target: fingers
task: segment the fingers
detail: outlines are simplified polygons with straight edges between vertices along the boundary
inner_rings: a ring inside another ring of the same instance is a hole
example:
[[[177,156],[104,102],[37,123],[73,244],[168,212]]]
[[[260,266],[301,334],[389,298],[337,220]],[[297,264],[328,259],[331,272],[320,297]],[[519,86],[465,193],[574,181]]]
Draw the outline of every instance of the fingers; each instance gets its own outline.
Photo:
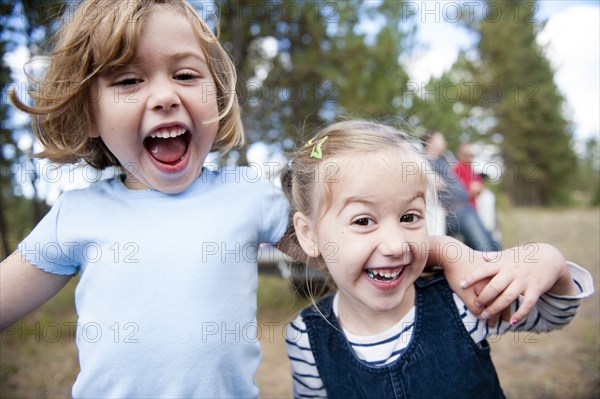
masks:
[[[467,288],[477,282],[490,277],[497,275],[500,269],[497,265],[488,263],[486,263],[479,267],[478,267],[468,275],[465,279],[460,282],[460,286],[463,288]]]
[[[514,313],[510,319],[510,324],[514,326],[520,322],[527,317],[536,304],[539,297],[539,295],[530,292],[526,292],[519,307],[515,313]]]
[[[480,281],[476,283],[471,287],[467,289],[463,290],[462,295],[461,293],[461,298],[471,313],[477,316],[483,311],[483,307],[477,305],[477,297],[482,289],[483,290],[488,282],[487,280],[483,280],[485,281]]]
[[[506,292],[508,287],[516,285],[516,283],[507,275],[499,274],[492,278],[489,282],[478,295],[477,302],[482,307],[489,307],[490,304],[499,300],[504,300],[500,297],[501,295],[508,299],[510,297],[506,296],[511,292]],[[499,311],[507,306],[497,309]],[[513,289],[517,289],[517,287],[513,287]],[[511,300],[508,304],[512,303]],[[517,292],[517,297],[519,292]],[[515,296],[512,300],[516,298]]]
[[[494,283],[494,279],[488,285],[484,291],[485,291],[489,288],[496,293],[488,303],[482,299],[482,294],[478,298],[478,302],[485,305],[485,310],[484,308],[480,316],[484,319],[488,319],[499,314],[506,309],[510,309],[511,304],[518,298],[522,291],[522,290],[518,285],[514,283],[502,288],[502,283]]]

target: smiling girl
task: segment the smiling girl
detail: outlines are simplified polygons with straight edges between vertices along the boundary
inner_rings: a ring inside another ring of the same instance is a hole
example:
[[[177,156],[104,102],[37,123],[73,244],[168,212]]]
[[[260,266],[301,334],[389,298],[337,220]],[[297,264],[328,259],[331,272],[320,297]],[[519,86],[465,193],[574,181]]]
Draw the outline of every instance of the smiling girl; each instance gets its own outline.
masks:
[[[507,305],[514,301],[510,322],[503,322],[493,329],[470,312],[441,275],[430,278],[421,277],[431,247],[425,219],[427,198],[434,198],[435,177],[426,161],[401,132],[390,127],[365,121],[347,121],[333,124],[319,132],[293,159],[282,177],[282,184],[292,206],[295,233],[286,238],[291,252],[301,249],[305,255],[302,260],[326,270],[338,291],[307,308],[285,330],[288,354],[292,364],[295,397],[364,398],[435,398],[504,397],[485,341],[488,334],[503,334],[509,331],[547,331],[561,327],[572,319],[578,307],[578,299],[594,292],[590,274],[577,266],[566,262],[560,252],[550,245],[538,244],[534,258],[512,261],[511,250],[494,254],[495,260],[470,275],[469,283],[488,276],[495,276],[477,298],[483,304],[490,304],[493,298]],[[484,255],[465,252],[458,257],[465,258]]]
[[[64,192],[46,216],[0,266],[0,328],[8,326],[56,294],[73,276],[80,275],[75,294],[80,372],[72,390],[72,396],[101,398],[166,397],[258,397],[258,389],[254,377],[260,357],[256,317],[257,264],[259,242],[277,243],[287,226],[288,204],[282,193],[266,180],[248,179],[241,169],[205,170],[203,164],[209,151],[225,152],[244,141],[236,92],[236,68],[214,34],[189,3],[178,0],[91,0],[81,2],[65,16],[45,75],[32,92],[33,105],[27,106],[13,92],[11,98],[17,107],[33,116],[34,130],[44,150],[39,156],[58,163],[84,162],[99,169],[116,166],[119,174],[83,189]]]

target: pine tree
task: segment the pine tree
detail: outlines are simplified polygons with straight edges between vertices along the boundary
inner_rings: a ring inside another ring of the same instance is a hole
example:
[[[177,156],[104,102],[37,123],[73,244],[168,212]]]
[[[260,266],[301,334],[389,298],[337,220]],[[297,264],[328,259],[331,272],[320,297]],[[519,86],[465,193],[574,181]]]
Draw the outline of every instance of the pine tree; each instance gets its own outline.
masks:
[[[541,26],[534,18],[535,2],[513,0],[501,2],[489,2],[498,12],[480,20],[475,26],[480,36],[478,48],[481,59],[479,74],[480,81],[495,84],[495,95],[488,95],[486,107],[491,110],[496,121],[494,131],[503,135],[502,152],[506,170],[504,182],[508,196],[515,204],[532,205],[546,205],[566,202],[569,198],[568,183],[576,169],[576,157],[572,148],[571,126],[563,114],[564,99],[553,80],[553,70],[541,47],[536,41],[536,35]]]

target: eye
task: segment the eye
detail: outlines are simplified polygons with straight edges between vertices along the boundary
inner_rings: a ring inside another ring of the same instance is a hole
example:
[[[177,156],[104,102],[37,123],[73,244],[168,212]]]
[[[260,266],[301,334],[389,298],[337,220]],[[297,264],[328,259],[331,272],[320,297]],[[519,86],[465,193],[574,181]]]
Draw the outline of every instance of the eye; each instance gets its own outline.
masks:
[[[374,223],[373,220],[367,217],[361,217],[356,219],[351,223],[355,225],[367,227],[370,226]]]
[[[129,87],[133,86],[142,82],[142,79],[141,79],[134,77],[128,77],[116,81],[110,86],[117,87],[115,86],[124,87]]]
[[[187,81],[195,79],[201,78],[201,75],[198,74],[191,71],[181,71],[183,72],[179,72],[174,75],[174,79],[178,80]]]
[[[421,218],[419,215],[413,213],[409,213],[404,215],[403,215],[400,220],[403,223],[415,223],[422,219]]]

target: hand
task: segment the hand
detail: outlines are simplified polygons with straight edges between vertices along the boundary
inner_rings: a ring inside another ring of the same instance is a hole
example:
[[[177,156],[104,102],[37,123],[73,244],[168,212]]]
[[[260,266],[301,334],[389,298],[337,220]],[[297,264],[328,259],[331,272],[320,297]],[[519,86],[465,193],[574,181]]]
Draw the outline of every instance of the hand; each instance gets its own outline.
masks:
[[[560,251],[548,244],[533,243],[511,248],[504,251],[482,253],[486,262],[486,267],[475,268],[460,285],[466,289],[476,282],[492,277],[488,284],[481,291],[476,300],[476,305],[482,308],[481,317],[488,318],[494,316],[511,305],[519,295],[523,295],[523,299],[519,308],[510,318],[510,323],[514,325],[523,320],[535,305],[541,294],[548,292],[560,295],[574,295],[578,292],[568,271],[565,259]]]
[[[464,285],[467,280],[479,269],[488,267],[488,261],[484,256],[482,252],[475,251],[465,246],[462,253],[444,267],[444,272],[447,280],[453,292],[457,294],[465,304],[471,313],[483,319],[481,315],[484,310],[479,301],[479,297],[481,293],[492,279],[492,277],[482,278],[468,285]],[[510,316],[509,307],[499,314],[490,314],[486,317],[489,328],[494,328],[501,318],[507,322]]]

